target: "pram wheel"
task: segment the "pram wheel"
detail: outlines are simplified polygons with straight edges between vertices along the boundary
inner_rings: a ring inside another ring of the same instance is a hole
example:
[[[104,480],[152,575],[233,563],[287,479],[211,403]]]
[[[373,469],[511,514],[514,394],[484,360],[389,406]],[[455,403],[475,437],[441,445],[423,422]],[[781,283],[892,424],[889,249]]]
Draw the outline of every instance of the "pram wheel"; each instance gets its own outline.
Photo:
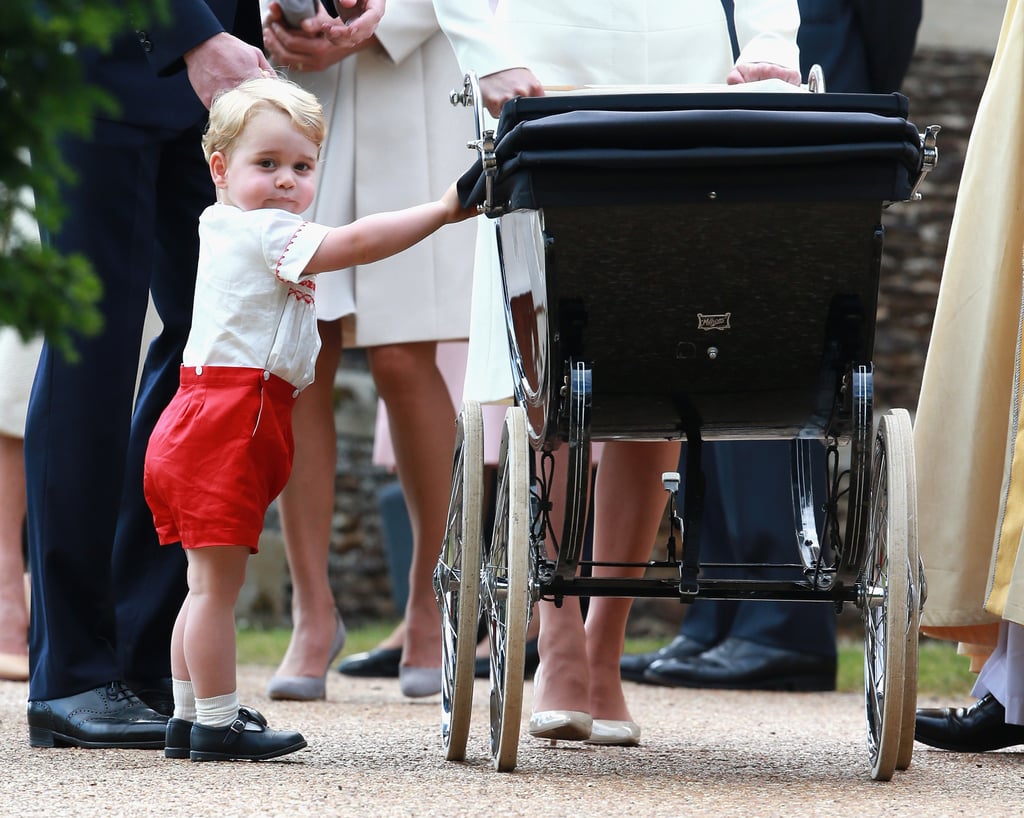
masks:
[[[530,608],[529,577],[530,455],[525,411],[520,407],[510,407],[506,414],[499,457],[499,469],[492,540],[486,552],[481,573],[481,602],[490,640],[490,723],[491,751],[495,768],[501,772],[515,769],[521,722],[526,636]]]
[[[916,499],[916,471],[913,449],[912,425],[908,411],[901,409],[892,410],[892,417],[905,446],[909,448],[905,478],[908,499],[907,562],[910,579],[908,602],[908,626],[906,636],[906,651],[904,673],[904,689],[902,723],[899,748],[896,763],[896,770],[905,770],[910,766],[913,752],[915,723],[917,704],[919,637],[920,617],[924,601],[924,567],[919,554]]]
[[[899,762],[909,765],[912,748],[903,747],[903,734],[913,744],[913,717],[916,701],[916,662],[918,605],[916,595],[918,562],[916,536],[916,499],[912,492],[914,479],[913,444],[909,417],[904,410],[896,410],[881,417],[876,437],[872,461],[871,506],[861,605],[865,628],[865,687],[868,746],[873,780],[890,780]]]
[[[919,579],[912,586],[910,599],[909,622],[906,643],[906,654],[904,676],[904,696],[899,750],[896,762],[896,770],[900,771],[908,769],[912,761],[917,703],[918,660],[920,615],[921,611],[920,590],[923,584]],[[908,549],[909,565],[918,565],[918,578],[923,574],[923,566],[917,553],[915,532],[914,539],[914,547]]]
[[[435,591],[441,613],[442,635],[442,738],[446,760],[463,760],[465,754],[471,717],[474,682],[475,651],[479,618],[480,564],[482,548],[483,502],[483,423],[480,403],[466,400],[457,419],[455,448],[452,472],[452,490],[447,519],[447,528],[434,578]]]
[[[900,749],[896,764],[896,770],[907,770],[912,760],[917,702],[917,692],[920,618],[925,603],[926,593],[925,568],[917,549],[916,524],[912,540],[913,545],[912,554],[916,554],[916,562],[917,570],[913,596],[911,600],[911,623],[908,631],[905,679],[903,725],[901,733]],[[910,560],[911,565],[916,564],[913,555]]]

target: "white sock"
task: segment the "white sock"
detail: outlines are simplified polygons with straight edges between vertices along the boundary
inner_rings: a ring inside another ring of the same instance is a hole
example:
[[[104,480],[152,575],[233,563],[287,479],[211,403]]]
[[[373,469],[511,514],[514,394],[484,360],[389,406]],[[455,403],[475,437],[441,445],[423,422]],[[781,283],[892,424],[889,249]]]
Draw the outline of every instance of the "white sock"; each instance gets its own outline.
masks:
[[[172,685],[174,704],[173,718],[194,722],[196,718],[196,701],[191,680],[181,680],[172,678]]]
[[[229,726],[237,718],[239,709],[239,699],[237,690],[231,693],[208,698],[195,698],[196,723],[206,727],[220,728]]]

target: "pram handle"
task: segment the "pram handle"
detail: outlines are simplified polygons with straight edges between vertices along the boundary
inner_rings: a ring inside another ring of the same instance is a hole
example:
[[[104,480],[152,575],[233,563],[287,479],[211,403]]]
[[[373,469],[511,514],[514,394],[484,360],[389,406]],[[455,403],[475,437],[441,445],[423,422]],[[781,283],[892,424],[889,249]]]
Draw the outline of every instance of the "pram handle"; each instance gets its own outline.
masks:
[[[488,117],[477,76],[471,71],[464,76],[463,87],[449,92],[452,105],[474,106],[476,138],[467,142],[467,147],[479,153],[479,162],[460,182],[460,195],[466,205],[475,197],[481,213],[493,217],[501,216],[511,206],[505,191],[508,174],[515,165],[508,162],[511,145],[499,146],[498,142],[508,137],[510,128],[522,119],[533,119],[571,110],[557,100],[563,94],[553,93],[550,99],[517,99],[508,101],[496,126]],[[717,87],[706,86],[651,86],[640,92],[640,86],[623,86],[617,87],[589,86],[572,92],[574,97],[581,95],[588,98],[587,108],[606,106],[627,116],[629,111],[656,110],[674,97],[688,105],[703,107],[704,92],[715,91]],[[797,96],[804,95],[805,103],[783,94],[789,101],[779,100],[782,108],[795,111],[829,110],[878,114],[906,120],[906,101],[894,94],[895,104],[886,102],[883,95],[825,95],[825,79],[819,65],[811,67],[806,85],[791,87]],[[892,191],[883,196],[886,207],[897,201],[912,201],[921,199],[919,191],[925,177],[935,166],[938,158],[937,143],[938,126],[929,126],[926,132],[903,136],[903,144],[909,153],[916,154],[916,164],[910,160],[902,192]],[[764,112],[759,116],[769,115],[757,98],[764,97],[763,93],[748,92],[736,86],[729,86],[727,90],[740,93],[736,96],[719,92],[707,94],[709,109],[723,112],[723,99],[734,99],[739,107],[749,105]],[[811,99],[836,96],[837,101],[820,105]],[[840,144],[845,138],[840,134],[835,141]]]

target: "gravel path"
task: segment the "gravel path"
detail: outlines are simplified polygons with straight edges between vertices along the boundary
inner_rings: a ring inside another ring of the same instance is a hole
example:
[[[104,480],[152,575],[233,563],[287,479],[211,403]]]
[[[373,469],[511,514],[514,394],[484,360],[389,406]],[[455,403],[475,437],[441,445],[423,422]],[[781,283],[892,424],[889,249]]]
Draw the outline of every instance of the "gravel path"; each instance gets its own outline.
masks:
[[[16,816],[273,816],[576,816],[581,814],[647,816],[875,816],[1021,816],[1024,781],[1024,754],[1004,753],[962,757],[917,746],[912,767],[885,784],[869,780],[861,694],[780,694],[675,690],[630,684],[627,694],[645,734],[640,748],[552,747],[525,736],[520,745],[517,771],[508,775],[492,771],[487,745],[487,682],[478,681],[467,762],[445,762],[439,745],[439,697],[413,702],[402,698],[394,681],[349,679],[330,673],[327,702],[309,704],[269,702],[261,692],[271,669],[245,666],[239,675],[243,700],[262,710],[273,726],[302,730],[310,747],[278,762],[219,764],[168,760],[155,751],[29,749],[24,715],[27,685],[0,682],[0,814]],[[531,685],[523,696],[529,708]]]

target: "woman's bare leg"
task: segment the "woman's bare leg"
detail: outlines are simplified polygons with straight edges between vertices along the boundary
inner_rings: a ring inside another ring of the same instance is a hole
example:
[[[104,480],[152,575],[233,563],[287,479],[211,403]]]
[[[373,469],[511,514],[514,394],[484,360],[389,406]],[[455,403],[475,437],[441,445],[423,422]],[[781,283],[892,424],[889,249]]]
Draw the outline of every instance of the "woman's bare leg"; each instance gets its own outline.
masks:
[[[318,322],[322,345],[316,365],[315,380],[296,400],[293,412],[295,455],[290,479],[278,500],[287,557],[292,583],[292,636],[286,653],[275,673],[279,676],[322,677],[329,661],[329,652],[336,633],[336,605],[328,574],[328,561],[335,501],[335,482],[337,442],[334,411],[334,381],[342,350],[340,321]]]
[[[401,648],[404,644],[405,627],[403,619],[398,622],[388,636],[377,645],[377,649],[392,649]]]
[[[590,603],[585,627],[582,621],[578,597],[567,597],[559,610],[552,602],[540,602],[541,625],[539,647],[542,663],[542,677],[534,692],[534,710],[581,710],[580,702],[588,702],[591,715],[600,719],[625,720],[631,719],[622,689],[619,668],[631,598],[593,597]],[[656,537],[667,498],[661,483],[662,472],[676,469],[679,453],[679,443],[612,442],[605,444],[595,482],[594,560],[646,562]],[[557,452],[552,501],[555,510],[564,509],[565,461]],[[595,568],[594,576],[641,576],[644,569]],[[561,510],[551,516],[555,532],[561,532]]]
[[[677,470],[681,444],[673,442],[614,442],[604,445],[595,488],[594,559],[642,563],[650,558],[668,498],[661,481],[664,472]],[[594,597],[590,602],[585,628],[590,684],[591,715],[598,719],[631,720],[621,684],[620,663],[632,598]],[[643,569],[604,568],[596,567],[593,576],[643,576]]]
[[[431,583],[446,525],[451,478],[451,460],[454,449],[456,412],[443,377],[436,363],[436,342],[423,342],[369,347],[369,361],[378,391],[386,407],[399,478],[408,508],[413,536],[413,554],[410,569],[409,594],[405,614],[402,665],[407,667],[430,668],[440,667],[440,615]]]
[[[535,612],[539,619],[538,649],[541,660],[538,676],[535,676],[533,707],[535,713],[552,710],[587,711],[590,686],[584,627],[579,597],[566,596],[560,608],[550,601],[538,601]],[[550,488],[551,511],[550,523],[557,536],[561,536],[565,505],[566,446],[562,446],[555,453],[553,484]],[[548,537],[547,552],[550,558],[557,557],[552,541]]]

